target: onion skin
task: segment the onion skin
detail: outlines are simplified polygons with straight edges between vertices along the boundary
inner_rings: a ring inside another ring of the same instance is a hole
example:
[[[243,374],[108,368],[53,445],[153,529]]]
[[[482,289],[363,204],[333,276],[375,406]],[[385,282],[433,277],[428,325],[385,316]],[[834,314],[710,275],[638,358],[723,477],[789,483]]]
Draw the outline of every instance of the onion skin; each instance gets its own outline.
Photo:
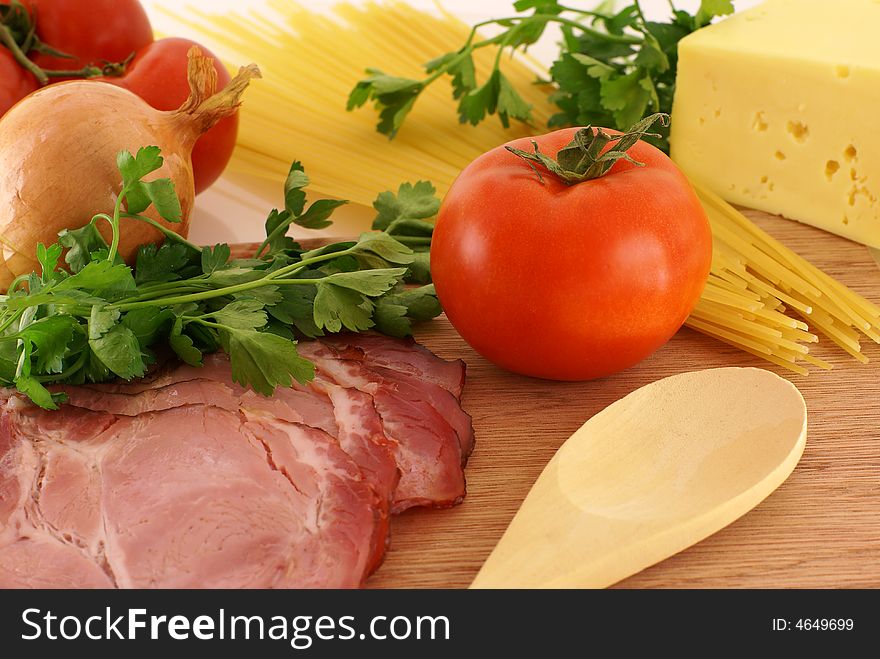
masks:
[[[181,203],[183,221],[177,226],[163,222],[151,207],[144,214],[163,223],[182,235],[186,235],[194,197],[194,187],[189,158],[195,136],[192,131],[176,133],[168,115],[158,114],[132,93],[109,84],[86,81],[69,81],[39,90],[9,113],[0,123],[0,198],[9,202],[0,219],[0,236],[7,247],[24,255],[34,255],[37,242],[51,243],[62,229],[83,226],[98,212],[111,212],[121,187],[121,177],[116,165],[116,154],[123,149],[135,153],[139,147],[156,144],[162,151],[164,163],[155,178],[171,177]],[[147,224],[124,218],[121,223],[120,254],[127,260],[133,257],[139,244],[158,240],[162,235]],[[108,243],[111,237],[110,228],[105,222],[97,225]]]
[[[190,155],[197,138],[222,118],[235,114],[241,95],[251,78],[260,76],[255,66],[247,67],[219,94],[215,94],[216,75],[211,59],[202,57],[195,48],[190,54],[189,73],[192,95],[180,109],[170,112],[157,111],[133,93],[111,84],[93,81],[69,81],[41,89],[19,103],[0,120],[0,242],[4,247],[0,265],[0,289],[6,290],[13,277],[37,269],[35,254],[37,243],[52,244],[61,230],[78,228],[88,223],[96,213],[112,213],[123,181],[116,165],[117,154],[124,149],[134,154],[140,147],[156,145],[161,149],[165,164],[149,178],[170,178],[174,183],[183,210],[180,224],[167,224],[151,207],[144,214],[186,237],[194,199],[194,185]],[[119,254],[131,263],[140,244],[161,240],[162,234],[142,221],[121,219]],[[107,223],[99,222],[98,227],[109,244],[112,233]]]

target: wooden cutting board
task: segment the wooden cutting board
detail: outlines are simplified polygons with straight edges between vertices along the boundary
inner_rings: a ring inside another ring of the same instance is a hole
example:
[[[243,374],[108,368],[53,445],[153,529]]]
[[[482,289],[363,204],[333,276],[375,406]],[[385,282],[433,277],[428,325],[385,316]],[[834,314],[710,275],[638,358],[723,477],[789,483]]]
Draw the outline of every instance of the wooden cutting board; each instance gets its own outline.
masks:
[[[681,372],[721,366],[754,366],[766,368],[792,381],[802,391],[808,407],[808,439],[803,458],[787,482],[749,514],[699,544],[618,584],[623,588],[782,587],[880,587],[880,347],[863,340],[863,350],[874,361],[862,366],[824,338],[810,350],[835,365],[831,372],[815,370],[808,376],[797,375],[685,328],[654,355],[632,369],[602,380],[582,383],[561,383],[516,376],[494,367],[467,346],[443,317],[417,327],[416,338],[443,358],[461,358],[469,365],[462,406],[473,416],[477,444],[467,468],[468,494],[462,505],[450,510],[412,510],[394,518],[387,559],[366,585],[376,588],[455,588],[468,586],[544,467],[560,445],[591,416],[632,391],[652,381]],[[865,247],[812,228],[761,213],[747,212],[758,224],[811,261],[874,302],[880,302],[880,271]]]

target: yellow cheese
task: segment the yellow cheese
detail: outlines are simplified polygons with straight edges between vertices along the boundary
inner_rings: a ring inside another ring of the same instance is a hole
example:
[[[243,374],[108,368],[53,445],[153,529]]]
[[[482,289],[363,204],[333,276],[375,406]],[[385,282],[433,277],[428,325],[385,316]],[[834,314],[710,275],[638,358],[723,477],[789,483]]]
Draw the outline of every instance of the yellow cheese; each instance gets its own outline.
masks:
[[[731,202],[780,214],[880,248],[880,48],[880,0],[769,0],[763,4],[698,31],[680,41],[677,86],[672,113],[671,154],[683,170]]]

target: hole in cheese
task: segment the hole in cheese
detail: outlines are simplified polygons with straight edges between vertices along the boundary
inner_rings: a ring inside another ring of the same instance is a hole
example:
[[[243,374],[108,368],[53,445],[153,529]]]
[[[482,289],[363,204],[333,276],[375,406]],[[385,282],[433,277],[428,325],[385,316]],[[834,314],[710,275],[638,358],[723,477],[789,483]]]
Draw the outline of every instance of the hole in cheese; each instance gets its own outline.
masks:
[[[857,151],[853,144],[849,144],[846,148],[844,152],[844,157],[848,162],[854,160],[857,156]]]
[[[835,160],[827,160],[825,168],[825,173],[827,180],[831,181],[834,175],[838,171],[840,167],[839,163]]]
[[[775,153],[775,158],[778,160],[782,161],[786,159],[786,155],[781,151],[777,150]]]
[[[801,143],[805,141],[809,135],[809,129],[806,124],[796,121],[788,121],[787,126],[787,130],[794,139],[797,142]]]
[[[768,129],[768,124],[764,113],[759,111],[755,115],[752,126],[753,130],[760,132],[764,132]]]
[[[841,78],[848,78],[850,74],[850,70],[849,66],[843,65],[838,65],[834,67],[834,73],[836,77]]]

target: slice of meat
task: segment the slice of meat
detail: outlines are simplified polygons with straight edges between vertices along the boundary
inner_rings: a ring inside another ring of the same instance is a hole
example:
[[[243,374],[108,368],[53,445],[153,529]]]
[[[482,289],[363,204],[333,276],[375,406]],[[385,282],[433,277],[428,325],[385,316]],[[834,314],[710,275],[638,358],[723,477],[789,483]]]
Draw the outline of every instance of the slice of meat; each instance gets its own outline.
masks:
[[[374,522],[370,496],[355,465],[332,438],[321,431],[267,417],[243,420],[237,415],[214,407],[190,406],[120,420],[102,440],[110,447],[103,463],[108,555],[119,586],[176,588],[209,587],[351,588],[359,586],[366,574]]]
[[[449,361],[442,359],[412,339],[398,339],[378,334],[364,334],[343,333],[325,336],[319,341],[336,349],[347,359],[367,359],[370,364],[384,367],[414,376],[442,387],[460,400],[465,380],[466,367],[462,360]]]
[[[423,398],[433,406],[455,431],[460,443],[464,466],[474,447],[474,432],[471,418],[462,408],[459,401],[466,371],[463,362],[446,362],[413,341],[405,341],[377,335],[340,334],[322,338],[319,342],[332,350],[334,355],[340,359],[362,362],[367,371],[395,384],[411,398]],[[301,344],[301,351],[309,352],[309,344]]]
[[[465,493],[462,450],[455,430],[431,403],[432,395],[442,389],[430,383],[423,383],[423,388],[408,386],[411,382],[385,376],[378,367],[373,369],[368,368],[363,360],[347,360],[331,347],[319,342],[302,342],[299,347],[301,354],[315,363],[321,375],[344,387],[353,388],[371,395],[382,422],[386,436],[392,441],[393,451],[401,473],[392,508],[392,512],[399,512],[413,506],[428,506],[443,507],[459,504]]]
[[[304,424],[324,431],[337,439],[341,448],[353,458],[375,495],[376,526],[369,567],[370,573],[380,565],[388,542],[391,504],[399,478],[399,471],[381,423],[370,396],[354,389],[342,388],[330,382],[318,380],[308,385],[276,390],[272,397],[265,397],[232,383],[229,361],[225,354],[206,355],[204,368],[196,368],[183,365],[153,377],[152,382],[155,388],[144,388],[142,383],[132,387],[131,394],[124,385],[114,384],[85,387],[58,387],[69,397],[69,404],[88,409],[105,411],[116,415],[135,416],[151,411],[167,410],[190,404],[207,403],[230,411],[267,414],[285,421]]]
[[[474,433],[471,419],[462,409],[454,393],[459,393],[464,371],[463,363],[441,360],[418,344],[374,335],[341,335],[298,344],[300,353],[314,361],[324,360],[316,383],[308,388],[315,390],[329,381],[350,392],[356,390],[372,397],[384,431],[371,433],[373,440],[365,443],[363,436],[347,437],[308,417],[301,420],[336,435],[345,449],[356,459],[378,493],[389,492],[388,484],[396,477],[387,456],[389,448],[402,476],[394,495],[393,513],[418,505],[445,507],[460,502],[465,492],[462,468],[474,447]],[[206,356],[204,368],[181,366],[168,373],[155,374],[149,385],[142,382],[131,386],[115,384],[90,387],[100,392],[127,391],[135,393],[160,389],[171,384],[200,378],[229,383],[229,362],[221,355]],[[252,392],[246,406],[252,405],[291,420],[289,410],[302,410],[302,403],[286,402],[284,398],[296,395],[287,390],[277,390],[273,399],[265,399]],[[343,395],[333,396],[337,428],[353,427],[340,412],[346,406],[340,405]],[[375,421],[368,418],[368,405],[358,405],[357,423],[367,427]],[[458,449],[448,445],[450,427],[458,444]],[[217,395],[216,400],[223,400],[225,393]],[[412,363],[406,362],[407,355],[412,356]],[[167,403],[170,397],[159,396]]]
[[[61,412],[46,412],[6,395],[0,419],[0,585],[55,587],[352,587],[361,585],[370,565],[375,523],[374,497],[353,460],[323,431],[261,414],[243,415],[207,405],[189,405],[131,416],[115,416],[64,405]]]
[[[14,541],[0,547],[0,589],[23,588],[77,589],[90,588],[112,588],[114,584],[104,571],[89,557],[85,555],[75,547],[64,543],[47,534],[32,529]]]
[[[89,553],[86,545],[96,546],[95,537],[99,530],[95,514],[81,498],[83,487],[91,481],[91,475],[83,470],[80,455],[63,449],[46,459],[36,441],[22,440],[22,433],[35,433],[39,440],[49,442],[54,437],[66,433],[80,441],[100,433],[110,421],[108,416],[71,409],[51,414],[29,405],[6,390],[0,390],[0,588],[113,588],[113,582]],[[52,522],[66,519],[71,527],[65,533],[46,519],[40,504],[44,505]]]

